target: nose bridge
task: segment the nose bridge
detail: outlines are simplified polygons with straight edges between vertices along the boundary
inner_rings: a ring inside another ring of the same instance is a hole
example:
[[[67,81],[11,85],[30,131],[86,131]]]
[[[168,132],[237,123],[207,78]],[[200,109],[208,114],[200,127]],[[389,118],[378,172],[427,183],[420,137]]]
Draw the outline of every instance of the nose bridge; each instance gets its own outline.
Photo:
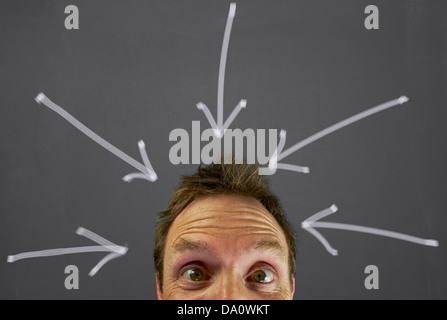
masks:
[[[234,300],[243,299],[243,294],[245,286],[243,279],[233,270],[230,268],[222,271],[219,277],[217,289],[217,299],[228,300]]]

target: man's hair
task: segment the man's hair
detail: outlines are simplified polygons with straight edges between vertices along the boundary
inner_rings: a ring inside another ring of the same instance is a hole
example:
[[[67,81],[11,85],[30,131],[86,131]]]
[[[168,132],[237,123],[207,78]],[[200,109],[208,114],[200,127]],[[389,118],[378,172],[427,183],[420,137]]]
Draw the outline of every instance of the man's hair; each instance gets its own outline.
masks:
[[[266,178],[258,174],[259,170],[259,165],[241,164],[213,164],[204,167],[200,166],[197,172],[190,176],[183,176],[180,185],[175,191],[170,200],[167,209],[159,214],[159,219],[156,226],[154,257],[155,268],[158,274],[160,289],[162,290],[163,282],[164,254],[168,233],[174,221],[181,212],[197,199],[205,197],[224,195],[237,195],[250,197],[259,201],[270,213],[276,220],[284,233],[288,246],[289,258],[289,270],[291,279],[295,275],[296,269],[296,237],[290,223],[287,221],[279,200],[271,191]]]

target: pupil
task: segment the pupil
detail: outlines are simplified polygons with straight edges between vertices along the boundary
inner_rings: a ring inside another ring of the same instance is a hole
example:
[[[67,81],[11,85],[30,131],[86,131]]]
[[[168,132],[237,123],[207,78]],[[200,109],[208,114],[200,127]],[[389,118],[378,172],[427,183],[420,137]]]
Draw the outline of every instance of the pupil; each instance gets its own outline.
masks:
[[[265,281],[266,277],[266,273],[265,272],[260,270],[261,271],[256,271],[254,274],[254,280],[257,282],[261,282]]]
[[[203,273],[199,270],[191,270],[190,272],[190,276],[191,280],[196,281],[201,281],[203,278]]]

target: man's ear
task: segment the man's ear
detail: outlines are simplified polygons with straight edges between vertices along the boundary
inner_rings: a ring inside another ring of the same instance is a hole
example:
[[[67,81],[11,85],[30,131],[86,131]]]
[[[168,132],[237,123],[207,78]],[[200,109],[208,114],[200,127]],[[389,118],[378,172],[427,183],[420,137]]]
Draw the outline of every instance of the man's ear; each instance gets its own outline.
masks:
[[[163,296],[162,291],[160,285],[159,274],[157,271],[155,275],[156,277],[157,294],[158,301],[159,300],[163,300]]]
[[[292,276],[292,300],[293,300],[295,292],[295,276]]]

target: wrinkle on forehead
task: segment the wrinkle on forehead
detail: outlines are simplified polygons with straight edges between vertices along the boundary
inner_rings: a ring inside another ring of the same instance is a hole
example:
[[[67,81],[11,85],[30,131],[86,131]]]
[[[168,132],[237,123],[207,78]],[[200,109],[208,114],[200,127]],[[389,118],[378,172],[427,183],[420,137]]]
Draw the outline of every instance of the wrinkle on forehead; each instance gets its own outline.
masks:
[[[248,237],[269,237],[276,240],[287,248],[285,237],[281,228],[274,218],[260,202],[252,198],[241,196],[232,196],[226,195],[198,199],[189,206],[177,217],[172,226],[168,236],[168,245],[174,245],[179,239],[187,237],[196,237],[200,235],[217,238],[221,241],[230,240],[237,242]]]

